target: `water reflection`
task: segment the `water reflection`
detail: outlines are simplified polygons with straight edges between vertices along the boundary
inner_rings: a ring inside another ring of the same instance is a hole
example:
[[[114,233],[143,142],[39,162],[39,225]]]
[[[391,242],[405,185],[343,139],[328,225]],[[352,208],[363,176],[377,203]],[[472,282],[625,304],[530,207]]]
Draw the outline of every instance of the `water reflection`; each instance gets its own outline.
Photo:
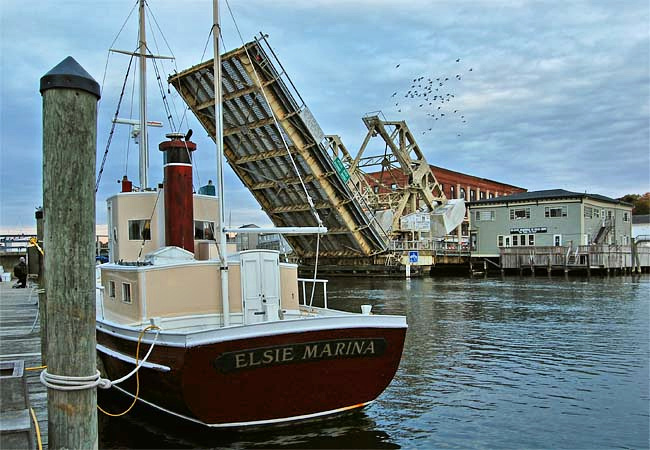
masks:
[[[165,416],[151,420],[149,409],[136,416],[118,420],[102,420],[102,447],[271,447],[366,448],[409,447],[570,448],[648,447],[650,406],[649,387],[650,276],[581,279],[543,278],[468,279],[460,278],[398,280],[350,278],[330,280],[328,288],[330,306],[356,312],[362,304],[372,304],[374,313],[407,314],[409,325],[403,358],[395,380],[373,405],[361,411],[331,420],[251,432],[214,432],[171,421]]]

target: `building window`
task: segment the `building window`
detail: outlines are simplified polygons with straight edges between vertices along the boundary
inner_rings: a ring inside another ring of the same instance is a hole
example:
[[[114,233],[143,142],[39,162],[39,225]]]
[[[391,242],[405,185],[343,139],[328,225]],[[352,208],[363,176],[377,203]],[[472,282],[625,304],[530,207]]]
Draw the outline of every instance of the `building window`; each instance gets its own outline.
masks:
[[[452,199],[453,199],[457,198],[454,196],[456,195],[455,192],[455,186],[451,185],[453,186],[450,186],[450,194],[452,195],[450,195]]]
[[[464,188],[460,188],[460,197],[458,198],[464,199],[466,198],[465,194],[465,190]]]
[[[390,187],[392,191],[398,190],[397,189],[397,184],[395,183],[391,183]]]
[[[594,207],[592,211],[593,217],[594,218],[599,218],[600,216],[600,214],[599,209],[595,208]]]
[[[623,221],[625,222],[629,222],[629,212],[624,212],[623,215]]]
[[[476,221],[494,221],[495,219],[495,212],[491,210],[487,210],[489,211],[476,211],[475,218],[476,216]]]
[[[208,221],[198,221],[194,220],[194,239],[201,240],[214,240],[214,222]]]
[[[145,240],[143,241],[151,240],[150,219],[142,219],[140,220],[128,220],[129,240],[137,240],[135,241]]]
[[[517,209],[511,209],[510,212],[510,220],[529,219],[530,217],[530,208],[519,208]]]
[[[497,238],[497,243],[498,247],[503,247],[504,243],[504,236],[502,235],[498,235]]]
[[[373,191],[375,194],[379,193],[379,187],[378,185],[374,185],[373,187]]]
[[[471,189],[470,190],[470,201],[475,201],[476,199],[476,194],[475,190]]]
[[[518,237],[520,236],[516,235],[513,235],[512,238],[512,246],[518,246]]]
[[[111,280],[108,284],[108,290],[109,298],[115,299],[116,295],[115,282]]]
[[[131,304],[132,303],[131,290],[131,284],[129,283],[122,283],[122,301],[125,303]]]
[[[530,246],[534,246],[535,244],[535,235],[533,234],[529,235],[528,236],[528,245]]]
[[[494,198],[494,194],[492,193],[489,194],[489,199],[493,199]]]
[[[480,198],[481,200],[485,199],[485,193],[486,192],[482,191],[480,193]]]
[[[584,208],[584,217],[587,218],[592,218],[593,214],[593,208],[586,206]]]
[[[545,216],[546,218],[550,218],[567,217],[567,207],[565,206],[562,206],[558,207],[545,207]]]
[[[560,235],[554,235],[553,239],[554,245],[555,246],[561,246],[562,244],[562,236]]]

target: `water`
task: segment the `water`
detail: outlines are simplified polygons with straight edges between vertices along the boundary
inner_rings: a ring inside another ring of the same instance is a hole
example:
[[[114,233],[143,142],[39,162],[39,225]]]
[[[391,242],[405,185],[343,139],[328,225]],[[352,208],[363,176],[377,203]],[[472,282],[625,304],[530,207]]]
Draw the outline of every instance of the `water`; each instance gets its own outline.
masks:
[[[396,378],[375,403],[361,411],[330,420],[283,427],[242,432],[214,431],[175,422],[162,415],[141,407],[127,417],[118,419],[100,418],[100,446],[110,448],[223,448],[227,447],[340,448],[649,448],[650,399],[649,394],[650,276],[637,277],[593,278],[589,280],[538,277],[494,279],[426,278],[411,281],[357,278],[331,280],[328,289],[331,308],[358,311],[361,304],[372,303],[374,313],[407,314],[409,326],[403,357]]]

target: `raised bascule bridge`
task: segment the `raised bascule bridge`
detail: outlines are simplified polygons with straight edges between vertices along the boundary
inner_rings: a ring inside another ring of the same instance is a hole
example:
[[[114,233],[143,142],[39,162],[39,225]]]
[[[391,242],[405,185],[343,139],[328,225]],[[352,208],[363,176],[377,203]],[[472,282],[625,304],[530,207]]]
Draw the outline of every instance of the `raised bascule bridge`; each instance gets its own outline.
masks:
[[[352,158],[338,136],[326,136],[308,108],[263,35],[241,47],[222,55],[224,152],[229,164],[277,227],[316,226],[315,210],[329,231],[320,238],[318,257],[319,271],[332,273],[361,271],[383,273],[400,272],[408,261],[408,249],[395,244],[400,239],[399,218],[424,206],[431,211],[446,200],[405,122],[387,122],[374,115],[363,118],[369,131],[357,158]],[[172,76],[169,80],[212,138],[215,138],[215,97],[213,88],[214,68],[211,59]],[[372,191],[363,169],[373,157],[361,158],[374,136],[383,139],[384,157],[378,160],[382,167],[397,163],[409,180],[408,186],[393,187],[389,195]],[[290,235],[285,237],[294,251],[294,257],[307,267],[316,263],[317,235]],[[433,255],[422,251],[421,268],[433,266]],[[310,203],[303,185],[311,198]]]

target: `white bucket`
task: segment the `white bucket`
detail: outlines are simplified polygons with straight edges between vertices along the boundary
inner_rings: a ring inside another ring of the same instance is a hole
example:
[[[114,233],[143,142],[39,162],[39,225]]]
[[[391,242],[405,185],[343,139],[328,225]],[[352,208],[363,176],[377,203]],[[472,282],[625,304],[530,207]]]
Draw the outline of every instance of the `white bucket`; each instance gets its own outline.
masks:
[[[372,305],[364,304],[365,305],[361,305],[361,311],[363,315],[368,315],[371,313]]]
[[[7,273],[2,273],[2,281],[5,282],[10,282],[11,280],[11,273],[5,272]]]

